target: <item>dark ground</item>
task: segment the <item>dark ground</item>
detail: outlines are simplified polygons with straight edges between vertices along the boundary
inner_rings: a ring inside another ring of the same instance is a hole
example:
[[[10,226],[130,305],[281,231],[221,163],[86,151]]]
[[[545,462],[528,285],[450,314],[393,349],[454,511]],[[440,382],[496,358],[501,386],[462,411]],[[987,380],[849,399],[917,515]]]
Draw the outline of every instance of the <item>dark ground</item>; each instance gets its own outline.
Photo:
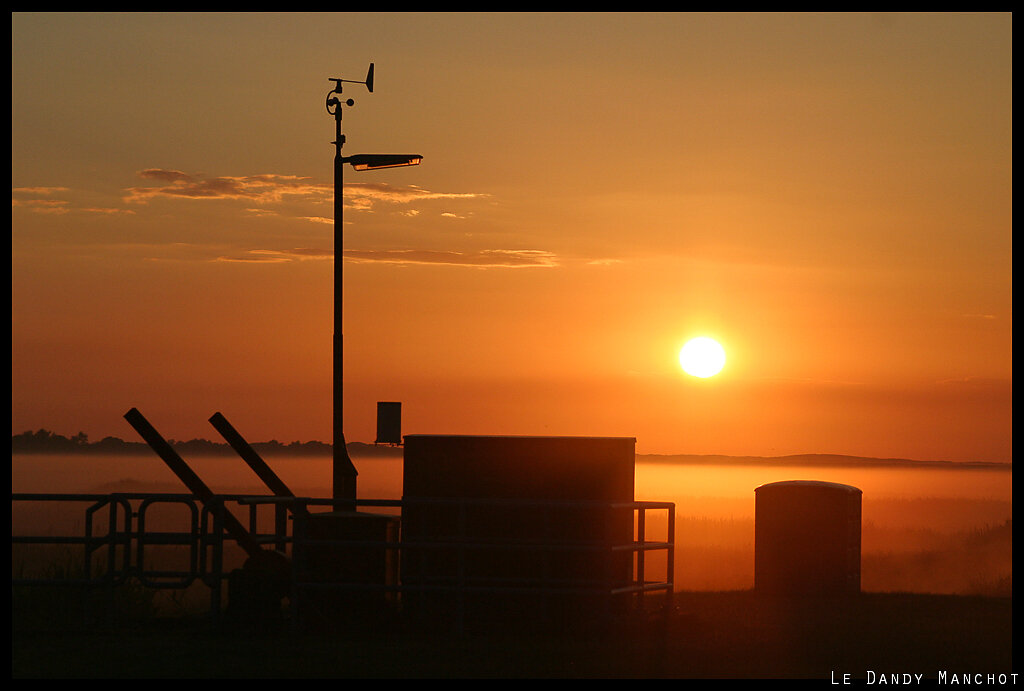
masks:
[[[734,678],[742,679],[809,678],[829,684],[848,673],[854,685],[862,683],[869,671],[876,675],[919,674],[934,680],[939,672],[1008,675],[1012,672],[1012,599],[908,594],[865,594],[844,600],[821,601],[768,599],[746,590],[715,593],[677,593],[671,617],[634,618],[601,633],[516,633],[493,626],[459,636],[447,628],[421,633],[341,631],[300,635],[288,631],[249,633],[217,629],[206,622],[183,618],[127,623],[105,633],[86,633],[13,626],[12,677],[17,678]]]

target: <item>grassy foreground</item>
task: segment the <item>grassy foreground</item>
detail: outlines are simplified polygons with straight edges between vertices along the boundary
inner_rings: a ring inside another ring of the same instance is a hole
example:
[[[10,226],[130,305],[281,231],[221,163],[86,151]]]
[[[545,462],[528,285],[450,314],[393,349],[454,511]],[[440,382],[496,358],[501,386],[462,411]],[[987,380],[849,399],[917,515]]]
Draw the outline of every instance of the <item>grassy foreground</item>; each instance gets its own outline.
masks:
[[[865,594],[843,601],[771,600],[747,591],[677,593],[670,616],[628,620],[600,633],[513,632],[496,626],[458,636],[445,629],[415,633],[352,629],[302,635],[285,632],[242,633],[214,629],[203,622],[181,618],[135,622],[107,632],[13,631],[12,676],[16,678],[556,678],[810,678],[827,682],[848,673],[855,684],[870,674],[920,674],[934,680],[941,670],[949,674],[1012,673],[1012,599],[910,594]]]

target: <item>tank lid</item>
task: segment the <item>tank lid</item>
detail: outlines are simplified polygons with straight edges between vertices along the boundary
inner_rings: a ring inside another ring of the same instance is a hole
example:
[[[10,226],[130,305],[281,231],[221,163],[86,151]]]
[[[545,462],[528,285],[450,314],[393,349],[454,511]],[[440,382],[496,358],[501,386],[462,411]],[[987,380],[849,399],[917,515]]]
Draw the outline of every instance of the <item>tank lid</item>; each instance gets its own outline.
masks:
[[[852,493],[863,493],[860,489],[849,485],[831,482],[812,480],[791,480],[769,483],[758,487],[753,491],[757,492],[763,489],[783,489],[789,487],[814,487]]]

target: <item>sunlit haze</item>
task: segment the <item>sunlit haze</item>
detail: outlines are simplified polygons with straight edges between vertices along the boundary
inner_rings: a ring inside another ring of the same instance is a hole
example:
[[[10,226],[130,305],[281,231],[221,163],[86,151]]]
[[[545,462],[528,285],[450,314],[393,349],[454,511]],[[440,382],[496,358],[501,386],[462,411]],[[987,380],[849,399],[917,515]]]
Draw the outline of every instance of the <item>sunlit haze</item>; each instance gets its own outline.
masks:
[[[344,428],[348,441],[374,441],[376,401],[402,402],[402,433],[634,436],[638,453],[761,455],[824,453],[955,461],[1010,461],[1012,364],[1012,18],[1010,14],[366,13],[12,13],[12,434],[36,429],[138,440],[122,415],[135,406],[169,439],[215,438],[208,417],[220,410],[252,441],[332,440],[333,120],[323,106],[334,76],[360,80],[375,63],[375,87],[344,85],[346,153],[420,153],[420,166],[344,173]],[[712,335],[727,351],[726,365],[714,376],[686,374],[679,350],[696,334]]]

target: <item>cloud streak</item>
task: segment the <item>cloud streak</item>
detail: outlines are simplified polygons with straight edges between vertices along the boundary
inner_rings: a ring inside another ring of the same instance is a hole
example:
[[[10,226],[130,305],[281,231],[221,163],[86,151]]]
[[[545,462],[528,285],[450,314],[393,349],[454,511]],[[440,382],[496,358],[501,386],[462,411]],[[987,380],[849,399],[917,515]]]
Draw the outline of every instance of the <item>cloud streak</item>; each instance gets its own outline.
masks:
[[[12,198],[12,208],[18,207],[27,209],[36,213],[57,214],[64,214],[69,212],[70,208],[69,204],[66,200],[48,199],[22,199]]]
[[[376,202],[383,202],[397,204],[408,204],[421,201],[445,199],[473,199],[482,198],[489,195],[477,193],[449,193],[433,192],[414,185],[396,186],[385,183],[349,183],[344,185],[345,198],[354,208],[369,207]]]
[[[553,253],[541,250],[514,250],[494,249],[465,252],[438,250],[345,250],[344,255],[346,260],[361,263],[426,264],[485,268],[514,268],[555,267],[559,265],[557,258]]]
[[[38,186],[34,187],[18,187],[12,188],[12,208],[22,208],[34,213],[49,214],[66,214],[74,211],[88,213],[96,213],[109,215],[124,214],[133,214],[134,211],[112,207],[78,206],[65,199],[54,198],[55,195],[62,196],[72,191],[66,187],[49,187]]]
[[[138,176],[154,184],[127,188],[124,198],[127,203],[142,204],[158,198],[197,200],[245,200],[261,204],[279,203],[287,197],[298,197],[324,202],[333,199],[334,185],[313,182],[310,178],[292,175],[264,174],[259,175],[206,177],[172,169],[151,168],[140,171]],[[406,205],[424,201],[474,199],[488,196],[480,193],[457,193],[435,192],[414,185],[400,186],[379,182],[344,184],[344,201],[346,207],[361,211],[372,210],[378,203]]]
[[[379,263],[405,265],[413,264],[484,268],[547,268],[559,266],[558,258],[552,253],[541,250],[482,250],[470,252],[463,252],[444,250],[410,250],[346,250],[343,255],[346,261],[358,263]],[[249,263],[275,263],[295,261],[333,259],[333,249],[295,248],[282,250],[254,249],[240,254],[218,256],[215,261]]]
[[[223,199],[241,199],[255,201],[259,203],[277,203],[287,196],[323,198],[330,196],[333,190],[330,186],[310,182],[309,178],[291,175],[266,174],[246,176],[227,176],[206,178],[176,170],[152,168],[140,171],[138,175],[143,179],[155,182],[156,186],[127,188],[124,200],[129,203],[144,203],[159,197],[200,200]]]
[[[288,201],[317,204],[328,204],[334,199],[334,185],[314,182],[311,178],[296,175],[266,174],[239,176],[207,176],[166,168],[146,168],[136,174],[148,184],[124,188],[121,199],[129,208],[85,206],[67,200],[75,194],[70,188],[54,186],[12,187],[12,207],[42,214],[66,214],[72,211],[108,214],[135,214],[136,210],[157,199],[191,201],[246,201],[245,213],[255,216],[272,216],[280,214],[268,207]],[[344,204],[346,209],[361,212],[372,212],[383,206],[402,206],[401,214],[410,218],[418,216],[422,211],[410,207],[423,202],[468,200],[484,198],[487,194],[436,192],[414,185],[400,186],[382,182],[353,182],[344,185]],[[308,214],[295,217],[314,223],[333,223],[333,218],[319,214]],[[442,217],[465,217],[444,211]]]
[[[220,262],[251,263],[278,263],[295,261],[333,259],[334,254],[332,249],[306,248],[294,248],[282,250],[254,249],[238,255],[220,255],[213,261]]]

